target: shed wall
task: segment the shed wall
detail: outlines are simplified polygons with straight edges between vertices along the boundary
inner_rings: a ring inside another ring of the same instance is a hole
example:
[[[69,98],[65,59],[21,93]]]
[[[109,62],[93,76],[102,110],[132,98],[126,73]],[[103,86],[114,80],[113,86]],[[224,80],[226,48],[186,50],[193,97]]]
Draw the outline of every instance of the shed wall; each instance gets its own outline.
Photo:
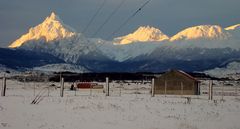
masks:
[[[177,72],[173,72],[175,71],[164,74],[160,77],[155,79],[155,94],[164,94],[185,95],[196,95],[199,93],[198,90],[198,82],[189,77]]]

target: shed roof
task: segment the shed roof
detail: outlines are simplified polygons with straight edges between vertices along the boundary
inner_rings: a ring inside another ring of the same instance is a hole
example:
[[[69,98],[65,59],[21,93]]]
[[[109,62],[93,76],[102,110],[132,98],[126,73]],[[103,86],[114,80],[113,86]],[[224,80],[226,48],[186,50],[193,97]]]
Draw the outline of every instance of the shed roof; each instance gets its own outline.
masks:
[[[181,70],[171,70],[165,73],[166,74],[170,72],[175,72],[179,73],[184,76],[192,80],[200,82],[198,81],[200,80],[198,80],[192,76],[185,72]]]

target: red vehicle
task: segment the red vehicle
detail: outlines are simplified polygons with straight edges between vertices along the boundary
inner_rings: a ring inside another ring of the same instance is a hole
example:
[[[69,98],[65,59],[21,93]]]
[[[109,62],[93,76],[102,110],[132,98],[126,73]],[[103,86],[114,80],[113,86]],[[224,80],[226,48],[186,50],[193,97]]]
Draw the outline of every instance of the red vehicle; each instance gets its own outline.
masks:
[[[87,89],[92,88],[92,84],[89,82],[81,82],[77,83],[77,88],[82,88]]]

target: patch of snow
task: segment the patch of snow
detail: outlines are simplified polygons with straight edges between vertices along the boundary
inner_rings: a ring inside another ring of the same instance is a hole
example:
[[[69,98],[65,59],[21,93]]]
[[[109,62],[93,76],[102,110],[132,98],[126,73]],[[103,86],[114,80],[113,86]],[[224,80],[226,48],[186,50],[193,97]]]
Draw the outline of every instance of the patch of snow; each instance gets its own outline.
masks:
[[[47,72],[71,72],[78,73],[82,73],[91,72],[82,66],[69,64],[48,64],[50,65],[46,65],[39,67],[32,68],[34,69],[32,70]]]

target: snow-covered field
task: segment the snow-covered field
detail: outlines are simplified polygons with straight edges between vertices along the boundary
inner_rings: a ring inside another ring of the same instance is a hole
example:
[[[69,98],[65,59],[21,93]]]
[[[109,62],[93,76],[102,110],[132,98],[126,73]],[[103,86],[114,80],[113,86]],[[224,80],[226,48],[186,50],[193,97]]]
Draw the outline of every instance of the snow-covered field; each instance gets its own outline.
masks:
[[[58,83],[55,83],[56,87],[51,87],[44,95],[44,99],[38,103],[40,104],[30,104],[34,98],[41,90],[45,86],[52,84],[53,83],[40,83],[34,82],[28,83],[24,83],[11,80],[7,80],[7,87],[6,97],[0,97],[0,129],[240,129],[240,96],[224,96],[224,101],[220,101],[221,96],[214,96],[215,101],[209,101],[207,95],[191,96],[191,102],[187,103],[186,96],[157,95],[154,97],[150,97],[150,83],[143,84],[129,83],[120,84],[115,82],[110,84],[110,96],[105,96],[101,89],[93,89],[91,92],[89,89],[78,91],[77,92],[68,90],[71,83],[65,83],[66,87],[63,98],[59,97],[60,91]],[[203,82],[203,86],[207,87],[207,82]],[[217,85],[222,83],[214,82]],[[223,88],[227,89],[227,85]]]

